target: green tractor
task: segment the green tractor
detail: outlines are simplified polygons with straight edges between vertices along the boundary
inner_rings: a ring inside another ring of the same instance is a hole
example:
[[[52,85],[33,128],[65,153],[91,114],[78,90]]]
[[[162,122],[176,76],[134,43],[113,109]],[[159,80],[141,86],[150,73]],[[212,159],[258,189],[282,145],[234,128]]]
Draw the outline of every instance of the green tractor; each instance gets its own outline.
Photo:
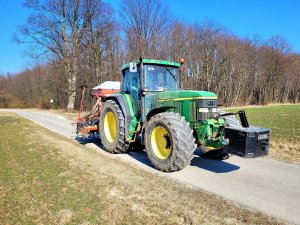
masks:
[[[205,154],[215,151],[223,152],[224,146],[228,145],[228,141],[224,135],[224,118],[218,116],[217,111],[218,98],[216,94],[211,92],[203,91],[180,90],[179,85],[179,76],[181,63],[149,59],[140,59],[123,66],[122,69],[123,78],[120,92],[108,95],[105,99],[100,116],[99,123],[100,135],[101,141],[105,150],[111,153],[124,153],[132,149],[140,134],[141,140],[145,147],[148,157],[153,165],[159,170],[168,172],[181,170],[190,163],[194,155],[196,147],[200,148]]]

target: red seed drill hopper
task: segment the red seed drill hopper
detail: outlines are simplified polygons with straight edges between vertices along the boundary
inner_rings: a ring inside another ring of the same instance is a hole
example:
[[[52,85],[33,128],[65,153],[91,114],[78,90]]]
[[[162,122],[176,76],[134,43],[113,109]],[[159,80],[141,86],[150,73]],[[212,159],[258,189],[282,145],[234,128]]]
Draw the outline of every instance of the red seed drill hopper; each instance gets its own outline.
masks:
[[[88,137],[90,133],[91,134],[95,134],[99,132],[99,119],[102,107],[103,102],[106,97],[106,95],[121,91],[120,90],[120,82],[114,81],[107,81],[93,88],[92,89],[92,94],[94,98],[94,105],[90,111],[81,117],[82,109],[83,111],[83,100],[86,87],[84,84],[82,87],[82,96],[80,104],[80,109],[78,115],[77,121],[73,124],[76,124],[76,133],[79,134],[83,135],[84,137]]]

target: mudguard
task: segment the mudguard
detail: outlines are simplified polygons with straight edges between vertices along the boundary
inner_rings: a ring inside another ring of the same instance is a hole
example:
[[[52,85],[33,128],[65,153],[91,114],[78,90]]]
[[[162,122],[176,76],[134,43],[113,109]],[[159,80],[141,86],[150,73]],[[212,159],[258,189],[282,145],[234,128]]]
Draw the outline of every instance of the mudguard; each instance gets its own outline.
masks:
[[[153,116],[159,113],[165,112],[172,108],[176,108],[172,106],[161,106],[163,107],[158,107],[154,108],[151,110],[149,112],[146,117],[147,119],[148,122],[151,118]]]
[[[133,111],[132,104],[130,98],[124,94],[111,94],[107,96],[105,100],[112,100],[116,101],[119,105],[124,115],[125,121],[125,136],[127,141],[129,141],[129,142],[134,140],[134,135],[136,127],[138,122],[136,117]]]

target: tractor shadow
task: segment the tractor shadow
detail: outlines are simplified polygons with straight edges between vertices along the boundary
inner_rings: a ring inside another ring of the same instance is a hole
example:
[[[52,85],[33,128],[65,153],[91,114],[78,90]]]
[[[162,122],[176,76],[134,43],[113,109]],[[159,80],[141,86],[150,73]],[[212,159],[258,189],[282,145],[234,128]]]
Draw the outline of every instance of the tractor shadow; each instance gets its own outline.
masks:
[[[196,155],[195,156],[191,162],[190,166],[196,167],[207,170],[208,171],[216,173],[227,173],[235,171],[239,169],[240,169],[240,167],[225,161],[214,160],[205,158],[206,157],[201,157],[201,153],[202,154],[200,150],[196,149],[194,153]],[[132,158],[140,163],[145,165],[153,169],[154,169],[154,167],[151,163],[147,156],[147,154],[143,145],[139,144],[133,149],[134,150],[127,153]],[[95,135],[96,136],[89,136],[88,138],[76,136],[75,140],[84,145],[89,143],[93,143],[94,144],[101,149],[98,150],[104,151],[99,136]]]
[[[151,163],[151,162],[148,158],[147,154],[144,148],[145,147],[139,147],[137,148],[133,151],[129,152],[128,155],[139,162],[153,169],[155,169],[155,168]]]
[[[206,158],[201,156],[202,154],[200,150],[198,149],[196,149],[195,153],[194,151],[195,156],[191,162],[190,166],[194,166],[216,173],[227,173],[235,171],[240,169],[240,167],[236,165],[230,163],[225,160],[219,161],[221,160],[214,160]]]
[[[134,159],[140,163],[145,165],[151,168],[155,169],[153,165],[151,163],[147,156],[147,154],[143,145],[139,144],[138,145],[134,147],[135,148],[127,153],[123,153],[129,155],[130,157]],[[75,140],[79,142],[80,144],[84,145],[92,143],[98,147],[100,151],[105,151],[102,144],[100,140],[100,136],[98,135],[91,135],[88,137],[84,137],[77,135],[75,138]]]
[[[103,149],[103,147],[100,140],[100,136],[97,134],[93,135],[89,135],[88,137],[85,137],[78,135],[75,137],[75,140],[79,142],[80,144],[85,145],[90,143],[94,144],[98,147],[102,149]]]
[[[238,166],[225,161],[213,160],[202,157],[200,152],[198,149],[194,152],[195,156],[191,162],[190,166],[197,167],[215,173],[227,173],[235,171],[240,169],[240,167]],[[144,148],[140,147],[136,149],[135,150],[128,153],[131,157],[143,164],[148,166],[152,168],[154,168],[147,156],[147,154]]]

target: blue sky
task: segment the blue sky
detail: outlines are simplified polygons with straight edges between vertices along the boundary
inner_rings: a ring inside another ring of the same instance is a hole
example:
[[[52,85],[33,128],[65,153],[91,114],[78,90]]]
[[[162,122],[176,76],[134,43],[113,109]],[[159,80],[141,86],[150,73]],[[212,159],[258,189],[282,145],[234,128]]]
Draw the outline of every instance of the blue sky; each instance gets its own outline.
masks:
[[[274,35],[278,34],[286,39],[297,53],[300,53],[300,0],[221,0],[165,0],[173,13],[184,21],[189,23],[200,22],[206,19],[210,19],[222,25],[238,36],[243,37],[252,37],[257,34],[265,40]],[[12,42],[13,33],[16,32],[16,25],[23,24],[30,13],[27,9],[22,7],[22,0],[0,0],[0,26],[1,30],[0,37],[0,74],[8,72],[12,73],[16,73],[29,67],[33,64],[31,59],[26,57],[24,53],[26,46],[17,44]],[[109,0],[117,13],[120,4],[122,0]]]

